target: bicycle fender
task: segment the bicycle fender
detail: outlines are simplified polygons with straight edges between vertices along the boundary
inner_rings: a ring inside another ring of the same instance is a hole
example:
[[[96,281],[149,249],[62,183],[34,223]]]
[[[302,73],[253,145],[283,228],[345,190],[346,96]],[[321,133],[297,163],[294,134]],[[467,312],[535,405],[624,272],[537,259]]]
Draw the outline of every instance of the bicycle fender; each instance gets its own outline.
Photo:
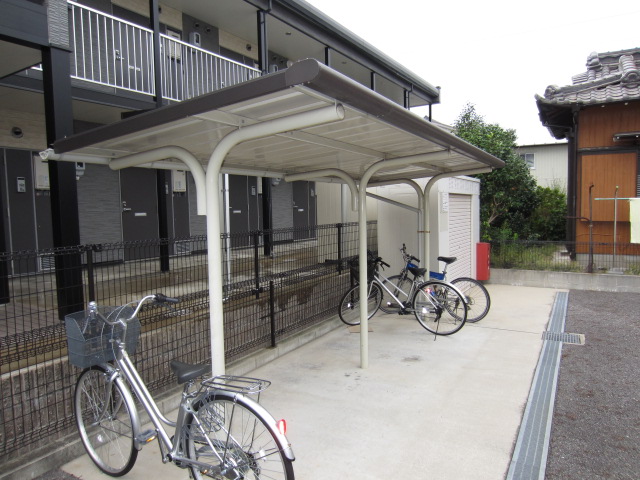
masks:
[[[418,287],[418,289],[422,289],[425,285],[429,284],[433,284],[442,285],[450,288],[460,295],[461,298],[465,305],[467,305],[467,303],[466,296],[454,285],[448,282],[437,280],[431,280],[421,283]]]
[[[296,460],[290,443],[285,435],[281,434],[277,426],[277,423],[273,416],[261,405],[247,396],[237,393],[233,393],[222,391],[217,391],[214,393],[206,393],[203,395],[212,395],[216,397],[227,397],[228,400],[241,404],[249,410],[253,410],[257,416],[264,420],[267,426],[274,436],[279,448],[287,459],[292,461]]]

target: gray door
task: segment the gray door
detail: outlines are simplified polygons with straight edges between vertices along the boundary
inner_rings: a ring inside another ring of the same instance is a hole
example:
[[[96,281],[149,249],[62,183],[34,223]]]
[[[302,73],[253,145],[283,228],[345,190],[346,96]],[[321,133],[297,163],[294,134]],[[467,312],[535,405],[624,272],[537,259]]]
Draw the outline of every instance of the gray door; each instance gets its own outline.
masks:
[[[122,212],[123,241],[128,242],[137,242],[135,246],[126,249],[125,260],[153,257],[159,254],[157,243],[147,241],[159,239],[159,229],[157,199],[157,186],[156,171],[151,169],[135,168],[122,169],[120,176]]]

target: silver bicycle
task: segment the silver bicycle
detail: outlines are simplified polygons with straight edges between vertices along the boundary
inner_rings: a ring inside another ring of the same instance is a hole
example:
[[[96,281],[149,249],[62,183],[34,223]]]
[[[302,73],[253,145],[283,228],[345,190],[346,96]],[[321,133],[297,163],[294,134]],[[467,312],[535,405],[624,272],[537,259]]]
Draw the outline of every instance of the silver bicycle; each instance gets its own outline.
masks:
[[[380,307],[384,297],[389,303],[394,302],[399,306],[397,313],[402,314],[414,314],[420,325],[430,332],[436,335],[450,335],[457,332],[464,326],[467,316],[467,310],[463,295],[452,285],[442,281],[432,280],[424,282],[412,282],[408,287],[408,291],[404,291],[379,272],[380,267],[390,266],[379,257],[369,254],[368,258],[367,285],[367,315],[370,319]],[[348,325],[360,325],[360,286],[356,284],[345,293],[340,301],[338,313],[341,320]],[[351,263],[353,277],[358,278],[357,264]],[[400,297],[410,300],[402,301]]]
[[[169,420],[160,411],[129,356],[135,349],[141,326],[137,315],[144,303],[150,301],[165,304],[178,301],[160,294],[146,296],[138,302],[119,307],[100,307],[91,301],[88,310],[66,316],[69,356],[71,363],[84,369],[77,381],[74,397],[75,416],[81,439],[88,454],[100,470],[112,476],[122,476],[131,470],[142,447],[158,437],[162,463],[171,462],[183,469],[189,469],[194,479],[210,478],[223,480],[260,479],[294,479],[293,465],[294,455],[285,435],[286,425],[283,419],[277,422],[258,402],[260,393],[270,385],[269,381],[254,378],[233,376],[219,376],[196,381],[211,371],[210,365],[185,363],[173,360],[170,364],[179,384],[184,384],[176,422]],[[153,428],[143,432],[134,397],[149,415]],[[165,426],[176,429],[172,437]]]
[[[488,314],[491,304],[490,296],[483,284],[473,278],[465,277],[459,277],[450,281],[451,285],[455,286],[464,296],[468,312],[466,321],[474,323],[480,321]],[[385,285],[398,296],[405,299],[409,298],[402,295],[402,291],[413,287],[413,285],[423,283],[427,270],[419,267],[420,259],[406,252],[406,244],[399,248],[403,258],[404,265],[399,274],[391,276],[385,279]],[[456,261],[458,257],[450,257],[440,256],[436,259],[446,264],[441,272],[429,271],[430,280],[438,280],[447,282],[447,267]],[[383,298],[380,309],[386,313],[399,314],[402,309],[403,302],[399,303],[394,300],[387,294]],[[413,274],[413,279],[409,278],[409,274]]]

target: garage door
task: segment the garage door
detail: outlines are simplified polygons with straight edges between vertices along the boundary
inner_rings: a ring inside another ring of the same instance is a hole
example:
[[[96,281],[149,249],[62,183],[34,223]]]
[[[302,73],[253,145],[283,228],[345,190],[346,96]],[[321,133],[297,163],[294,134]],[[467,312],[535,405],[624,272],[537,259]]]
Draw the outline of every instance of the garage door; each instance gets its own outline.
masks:
[[[449,251],[450,256],[455,256],[458,260],[448,268],[448,280],[460,277],[471,277],[471,195],[462,195],[450,194],[449,203],[449,232],[450,236],[449,241],[450,246]]]

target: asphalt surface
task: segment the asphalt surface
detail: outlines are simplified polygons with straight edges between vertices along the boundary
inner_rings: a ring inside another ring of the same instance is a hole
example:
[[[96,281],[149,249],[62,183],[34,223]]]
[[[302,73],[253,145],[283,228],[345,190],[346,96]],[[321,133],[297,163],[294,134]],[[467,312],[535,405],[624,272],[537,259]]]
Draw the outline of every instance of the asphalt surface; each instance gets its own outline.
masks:
[[[585,335],[585,345],[563,344],[546,473],[546,479],[580,480],[587,479],[640,479],[640,293],[619,293],[584,291],[570,291],[565,331]]]
[[[568,333],[585,334],[585,345],[563,344],[545,479],[552,480],[640,479],[640,294],[584,291],[570,291],[565,328]],[[35,480],[78,480],[78,477],[56,469]],[[426,472],[424,479],[431,478]]]

